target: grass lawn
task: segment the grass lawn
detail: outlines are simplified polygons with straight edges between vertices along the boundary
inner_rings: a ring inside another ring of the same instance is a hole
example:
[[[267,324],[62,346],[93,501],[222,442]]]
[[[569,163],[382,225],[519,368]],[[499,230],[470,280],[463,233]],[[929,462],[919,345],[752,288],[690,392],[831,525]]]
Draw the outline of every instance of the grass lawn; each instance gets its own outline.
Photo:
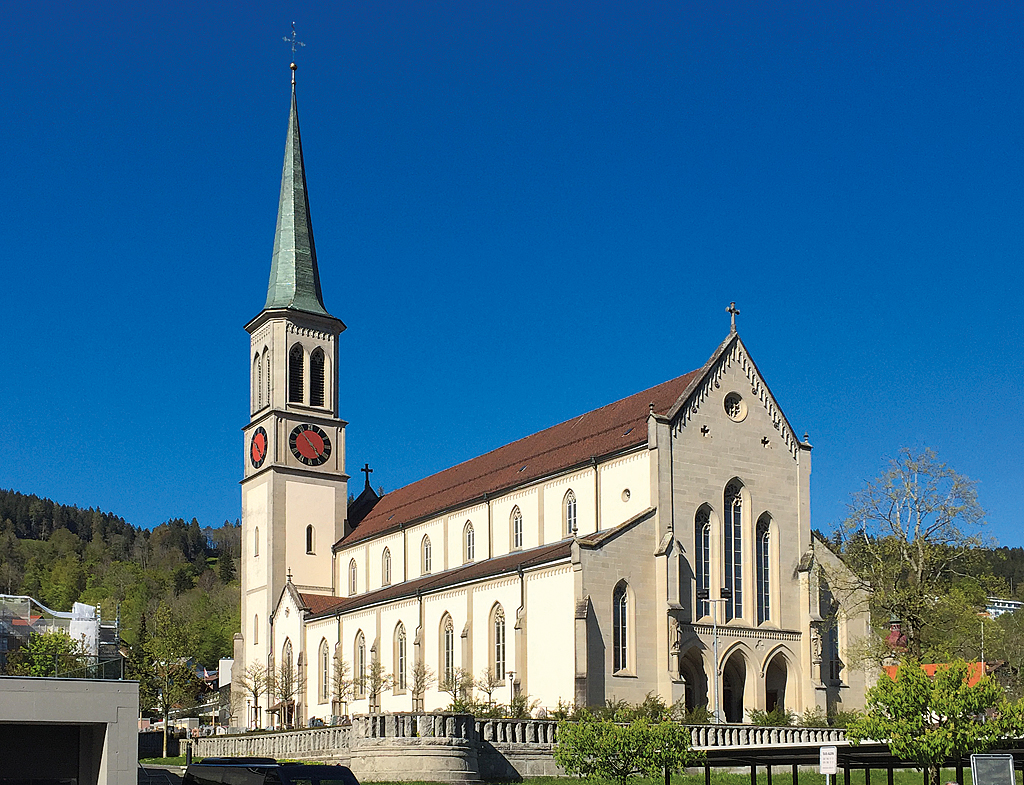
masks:
[[[712,785],[751,785],[749,773],[729,773],[712,769],[711,775]],[[894,785],[923,785],[923,774],[918,770],[906,769],[894,771]],[[813,771],[798,771],[798,785],[825,785],[825,776]],[[523,780],[519,785],[570,785],[576,780],[567,778],[532,778]],[[703,772],[693,775],[672,775],[671,785],[704,785],[704,776]],[[791,785],[791,772],[789,767],[772,768],[772,785]],[[883,769],[873,769],[871,775],[871,785],[887,785],[887,772]],[[628,785],[665,785],[661,777],[654,779],[631,778]],[[955,769],[943,769],[940,783],[955,782]],[[851,785],[864,785],[864,772],[854,770],[851,774]],[[585,781],[587,785],[619,785],[615,780],[594,779]],[[759,767],[757,774],[757,785],[768,785],[767,772]],[[433,783],[386,783],[380,782],[373,785],[436,785]],[[965,785],[973,785],[969,768],[965,772]],[[843,785],[842,773],[833,779],[833,785]],[[1023,785],[1021,772],[1017,771],[1016,778],[1018,785]]]

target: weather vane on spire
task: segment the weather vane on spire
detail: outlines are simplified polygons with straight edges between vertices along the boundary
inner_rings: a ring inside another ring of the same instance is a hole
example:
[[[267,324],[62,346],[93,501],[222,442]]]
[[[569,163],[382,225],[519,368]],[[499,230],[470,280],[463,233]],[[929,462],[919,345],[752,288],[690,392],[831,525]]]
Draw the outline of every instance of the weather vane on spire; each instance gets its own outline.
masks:
[[[291,44],[292,58],[291,69],[293,73],[292,78],[292,82],[294,85],[294,73],[296,69],[295,58],[295,54],[298,47],[303,47],[305,46],[304,42],[298,41],[297,38],[295,26],[295,22],[293,20],[291,27],[291,37],[283,37],[284,41]]]

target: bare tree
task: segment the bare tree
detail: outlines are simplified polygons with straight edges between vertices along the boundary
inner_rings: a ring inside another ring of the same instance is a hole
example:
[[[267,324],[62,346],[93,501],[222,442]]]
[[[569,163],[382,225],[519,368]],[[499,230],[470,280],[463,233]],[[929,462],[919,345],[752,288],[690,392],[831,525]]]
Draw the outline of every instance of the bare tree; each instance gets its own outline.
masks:
[[[985,515],[978,502],[974,482],[939,461],[930,449],[915,455],[905,448],[881,475],[852,496],[848,516],[836,533],[844,564],[853,572],[826,569],[826,578],[832,589],[842,596],[867,595],[876,627],[898,618],[901,626],[891,634],[892,643],[919,659],[932,626],[945,615],[938,612],[952,582],[970,580],[967,568],[985,542],[981,535]]]
[[[393,676],[387,672],[379,659],[375,658],[370,662],[363,680],[362,691],[368,696],[371,714],[380,710],[380,697],[383,691],[393,686]]]
[[[432,684],[436,682],[436,677],[432,669],[428,667],[423,661],[417,661],[413,667],[412,672],[412,680],[411,685],[412,689],[413,707],[413,711],[420,711],[424,710],[424,696],[426,691]]]
[[[473,685],[487,696],[487,702],[489,706],[493,704],[493,692],[504,685],[505,680],[497,675],[491,667],[488,667],[478,676]]]
[[[475,683],[470,672],[461,667],[454,669],[439,681],[438,687],[440,691],[449,693],[451,697],[451,708],[458,710],[464,709],[468,694]]]
[[[252,708],[253,714],[249,720],[254,729],[259,727],[259,698],[270,691],[270,683],[267,667],[260,663],[252,663],[242,675],[240,681],[241,688],[252,701]]]
[[[355,683],[352,677],[350,665],[342,657],[335,657],[333,666],[332,691],[332,702],[336,709],[336,714],[342,714],[343,707],[347,710],[348,701],[353,697]]]
[[[296,698],[300,695],[305,686],[303,673],[291,662],[281,662],[274,675],[273,684],[273,692],[281,704],[283,715],[283,724],[287,727],[292,727],[294,723]]]

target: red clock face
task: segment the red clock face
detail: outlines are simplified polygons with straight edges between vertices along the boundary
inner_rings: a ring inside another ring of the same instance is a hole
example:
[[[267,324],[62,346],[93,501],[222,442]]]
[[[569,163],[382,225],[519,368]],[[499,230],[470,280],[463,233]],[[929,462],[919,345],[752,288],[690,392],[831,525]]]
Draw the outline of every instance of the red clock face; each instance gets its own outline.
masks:
[[[296,459],[309,466],[319,466],[327,461],[331,453],[331,443],[327,433],[317,426],[309,424],[300,424],[293,429],[289,437],[289,446]]]
[[[252,437],[250,444],[250,460],[253,467],[257,469],[260,468],[266,457],[268,446],[268,439],[266,431],[263,427],[258,427]]]

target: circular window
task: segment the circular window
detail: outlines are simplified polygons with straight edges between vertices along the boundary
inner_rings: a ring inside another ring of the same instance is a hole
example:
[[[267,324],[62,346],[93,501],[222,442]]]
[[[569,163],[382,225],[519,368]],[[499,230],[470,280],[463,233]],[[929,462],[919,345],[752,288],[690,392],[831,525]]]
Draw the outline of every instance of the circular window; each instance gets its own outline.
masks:
[[[627,502],[630,498],[631,494],[628,488],[622,491],[621,497],[623,502]]]
[[[739,393],[731,392],[725,396],[724,403],[725,411],[730,418],[737,422],[742,421],[745,417],[747,413],[747,408],[745,403]]]

